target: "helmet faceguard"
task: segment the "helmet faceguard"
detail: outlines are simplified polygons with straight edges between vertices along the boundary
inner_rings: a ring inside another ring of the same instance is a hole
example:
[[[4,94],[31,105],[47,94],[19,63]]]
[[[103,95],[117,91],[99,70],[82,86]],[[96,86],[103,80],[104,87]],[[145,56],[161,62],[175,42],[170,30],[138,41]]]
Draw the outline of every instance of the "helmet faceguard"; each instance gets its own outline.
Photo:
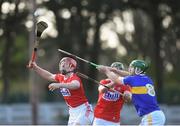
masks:
[[[115,68],[119,70],[124,70],[124,65],[120,62],[113,62],[111,65],[112,68]]]
[[[73,72],[75,71],[77,67],[77,63],[76,60],[72,59],[74,58],[67,57],[65,57],[61,59],[59,63],[59,70],[63,75],[64,73],[64,75],[68,73]]]
[[[137,75],[145,73],[148,68],[148,65],[145,61],[141,60],[134,60],[130,63],[129,68],[129,72],[132,73],[136,74]]]

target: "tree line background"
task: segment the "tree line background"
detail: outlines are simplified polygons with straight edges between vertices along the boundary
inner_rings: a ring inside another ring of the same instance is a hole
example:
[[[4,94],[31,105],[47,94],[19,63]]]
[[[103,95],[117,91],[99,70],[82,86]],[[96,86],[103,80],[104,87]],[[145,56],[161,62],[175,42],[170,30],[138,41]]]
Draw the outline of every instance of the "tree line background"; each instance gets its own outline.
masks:
[[[40,102],[53,101],[59,101],[63,98],[50,93],[47,87],[49,83],[41,78],[31,71],[26,68],[32,48],[31,38],[33,29],[33,16],[38,20],[44,20],[49,22],[49,29],[44,34],[39,47],[37,63],[42,67],[54,73],[58,72],[58,62],[64,56],[56,50],[60,48],[75,54],[83,58],[98,64],[109,65],[115,61],[120,61],[128,66],[131,61],[138,58],[146,60],[151,65],[147,73],[147,74],[151,76],[154,82],[159,102],[167,104],[180,104],[180,76],[180,56],[180,8],[179,10],[180,1],[176,0],[92,0],[8,0],[1,0],[0,3],[0,103],[29,102],[31,89],[30,76],[33,74],[34,81],[33,82],[36,89],[37,98]],[[79,70],[93,78],[99,80],[105,77],[92,67],[84,63],[79,61]],[[85,90],[86,93],[90,102],[96,102],[97,98],[97,85],[83,79]]]

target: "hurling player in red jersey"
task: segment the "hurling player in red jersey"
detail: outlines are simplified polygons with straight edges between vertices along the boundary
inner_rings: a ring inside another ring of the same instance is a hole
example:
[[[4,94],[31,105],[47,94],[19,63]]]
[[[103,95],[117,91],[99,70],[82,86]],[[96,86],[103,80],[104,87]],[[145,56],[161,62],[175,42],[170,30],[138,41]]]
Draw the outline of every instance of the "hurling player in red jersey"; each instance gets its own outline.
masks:
[[[59,63],[59,69],[60,73],[54,74],[51,73],[44,69],[43,69],[40,67],[34,62],[30,62],[30,66],[32,66],[32,69],[45,79],[55,83],[52,83],[48,86],[50,91],[52,91],[56,89],[59,89],[64,98],[64,99],[66,103],[69,107],[69,118],[68,125],[74,126],[75,125],[88,125],[92,124],[93,118],[93,111],[91,105],[89,104],[84,92],[83,85],[81,79],[76,75],[75,71],[77,67],[77,62],[73,58],[67,57],[65,57],[61,59]]]
[[[108,79],[103,79],[105,80],[101,80],[100,83],[109,87],[113,88],[116,91],[110,90],[100,85],[98,89],[99,91],[99,96],[98,101],[96,107],[95,105],[94,114],[95,118],[93,122],[93,126],[104,125],[102,126],[109,125],[115,125],[119,126],[120,124],[120,112],[122,108],[124,101],[127,102],[131,101],[131,99],[132,95],[130,91],[130,87],[125,85],[114,85],[114,83],[112,80]],[[115,63],[112,63],[111,67],[118,69],[124,69],[124,67],[122,63],[118,62],[113,62]]]

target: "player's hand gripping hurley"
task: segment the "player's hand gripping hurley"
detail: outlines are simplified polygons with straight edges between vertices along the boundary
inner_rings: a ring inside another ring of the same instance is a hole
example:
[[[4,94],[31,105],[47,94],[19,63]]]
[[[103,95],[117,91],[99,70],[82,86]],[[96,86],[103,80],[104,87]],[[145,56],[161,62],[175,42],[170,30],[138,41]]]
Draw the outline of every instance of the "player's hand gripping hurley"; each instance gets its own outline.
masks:
[[[33,49],[30,62],[34,62],[36,58],[36,55],[37,49],[39,45],[40,38],[45,29],[48,27],[47,23],[43,21],[41,21],[37,23],[36,36],[36,40],[35,40]],[[31,68],[32,66],[32,64],[29,64],[27,67]]]

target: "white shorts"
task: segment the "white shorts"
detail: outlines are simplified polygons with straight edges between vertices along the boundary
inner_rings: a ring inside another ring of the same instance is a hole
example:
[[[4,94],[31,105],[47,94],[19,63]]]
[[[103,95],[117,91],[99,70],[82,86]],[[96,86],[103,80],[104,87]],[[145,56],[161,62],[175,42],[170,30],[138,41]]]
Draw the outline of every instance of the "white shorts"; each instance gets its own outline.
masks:
[[[155,126],[161,126],[165,124],[165,119],[166,121],[164,113],[162,111],[158,110],[156,111],[154,111],[144,116],[143,117],[141,121],[140,126],[154,125]]]
[[[110,125],[115,126],[120,126],[120,122],[117,123],[109,121],[102,119],[98,118],[94,118],[93,125],[94,126],[112,126]]]
[[[70,115],[69,117],[68,126],[83,125],[81,126],[88,125],[92,125],[92,124],[94,117],[93,110],[91,105],[87,103],[85,103],[77,107],[73,108],[69,108],[69,115]]]

